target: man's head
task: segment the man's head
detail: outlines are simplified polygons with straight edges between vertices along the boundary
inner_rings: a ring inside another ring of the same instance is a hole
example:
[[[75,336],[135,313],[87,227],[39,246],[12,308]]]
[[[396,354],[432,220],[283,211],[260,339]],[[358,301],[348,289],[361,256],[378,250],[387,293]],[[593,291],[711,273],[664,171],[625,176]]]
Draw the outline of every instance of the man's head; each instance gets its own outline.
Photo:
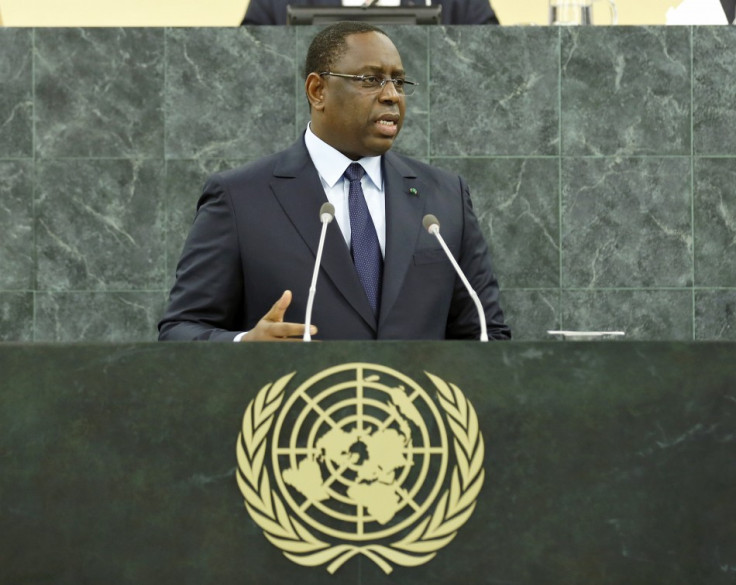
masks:
[[[405,98],[391,81],[380,87],[367,87],[371,83],[350,76],[373,76],[380,80],[404,78],[404,71],[398,50],[384,32],[371,24],[356,22],[338,22],[323,29],[313,40],[308,51],[305,66],[305,90],[310,103],[312,130],[320,138],[353,160],[366,156],[382,155],[391,147],[402,126],[405,109]]]

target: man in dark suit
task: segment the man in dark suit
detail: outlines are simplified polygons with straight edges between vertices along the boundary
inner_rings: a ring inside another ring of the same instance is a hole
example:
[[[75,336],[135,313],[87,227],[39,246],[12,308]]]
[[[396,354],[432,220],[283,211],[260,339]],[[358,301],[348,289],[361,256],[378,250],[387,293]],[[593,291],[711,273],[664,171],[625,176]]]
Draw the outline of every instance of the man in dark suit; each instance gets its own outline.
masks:
[[[287,18],[287,5],[308,6],[342,6],[342,0],[250,0],[242,25],[285,25]],[[434,0],[432,4],[440,4],[442,8],[441,17],[443,25],[462,24],[500,24],[488,0]],[[424,6],[425,2],[417,0],[401,0],[401,6]]]
[[[288,149],[241,168],[214,175],[207,182],[180,261],[167,312],[159,324],[160,340],[215,340],[236,341],[301,339],[308,295],[321,230],[320,207],[328,200],[336,206],[335,220],[329,224],[312,319],[318,339],[478,339],[480,329],[477,308],[436,239],[421,226],[424,214],[434,214],[441,223],[441,233],[482,303],[490,339],[511,338],[498,303],[498,285],[492,271],[488,251],[472,209],[468,188],[460,177],[389,151],[402,126],[410,80],[406,80],[399,53],[386,34],[369,24],[344,22],[325,27],[314,39],[307,54],[305,90],[310,103],[311,121],[304,136]],[[367,253],[357,246],[372,246],[375,253],[369,267],[376,279],[366,284],[360,259]],[[366,207],[362,229],[353,224],[354,202]],[[356,161],[363,178],[348,177]],[[364,234],[372,236],[363,244]]]

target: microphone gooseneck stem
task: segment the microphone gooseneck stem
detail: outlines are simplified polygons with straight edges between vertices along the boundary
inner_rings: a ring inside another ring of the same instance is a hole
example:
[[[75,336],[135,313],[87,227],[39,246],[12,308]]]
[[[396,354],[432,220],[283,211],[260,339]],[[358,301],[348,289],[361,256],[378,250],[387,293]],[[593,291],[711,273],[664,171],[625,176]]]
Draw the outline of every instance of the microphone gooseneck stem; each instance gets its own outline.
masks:
[[[436,237],[452,264],[456,272],[466,288],[476,307],[478,314],[481,328],[480,341],[484,342],[488,341],[487,327],[485,315],[482,305],[476,292],[472,287],[440,234],[438,223],[433,223],[426,229]]]
[[[311,336],[310,332],[312,311],[313,303],[316,291],[316,284],[318,275],[328,222],[323,222],[316,260],[308,296],[305,321],[305,329],[303,337],[303,341],[307,342],[311,341]]]
[[[305,319],[305,328],[302,341],[307,342],[311,342],[311,320],[313,304],[316,291],[316,286],[326,235],[327,227],[334,217],[335,210],[333,205],[329,203],[324,203],[320,209],[320,219],[322,226],[314,267],[313,273],[308,295]]]

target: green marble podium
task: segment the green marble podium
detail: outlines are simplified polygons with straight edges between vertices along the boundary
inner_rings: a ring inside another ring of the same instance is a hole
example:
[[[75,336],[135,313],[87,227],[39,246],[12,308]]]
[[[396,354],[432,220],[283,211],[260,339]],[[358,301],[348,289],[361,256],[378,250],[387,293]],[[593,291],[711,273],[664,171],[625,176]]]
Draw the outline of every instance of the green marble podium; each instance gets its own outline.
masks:
[[[495,343],[323,343],[303,344],[156,344],[0,345],[0,584],[163,584],[267,585],[281,583],[366,585],[390,583],[411,584],[710,585],[736,583],[736,349],[735,343],[573,342]],[[430,390],[428,373],[459,387],[477,412],[485,447],[485,480],[472,515],[434,559],[414,569],[397,565],[389,575],[367,557],[357,554],[331,575],[324,567],[299,567],[269,542],[246,510],[237,480],[236,444],[246,406],[267,385],[294,371],[295,385],[326,368],[355,362],[378,364],[398,371]]]

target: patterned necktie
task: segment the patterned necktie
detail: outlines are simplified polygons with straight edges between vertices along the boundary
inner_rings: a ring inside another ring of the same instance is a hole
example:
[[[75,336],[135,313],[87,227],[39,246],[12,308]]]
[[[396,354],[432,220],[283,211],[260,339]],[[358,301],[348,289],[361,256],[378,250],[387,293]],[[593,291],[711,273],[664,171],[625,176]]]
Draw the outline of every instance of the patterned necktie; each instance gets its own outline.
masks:
[[[379,308],[383,262],[378,237],[366,203],[360,180],[366,172],[359,163],[351,163],[343,174],[349,181],[349,211],[351,230],[351,252],[358,275],[366,293],[373,312],[377,317]]]

